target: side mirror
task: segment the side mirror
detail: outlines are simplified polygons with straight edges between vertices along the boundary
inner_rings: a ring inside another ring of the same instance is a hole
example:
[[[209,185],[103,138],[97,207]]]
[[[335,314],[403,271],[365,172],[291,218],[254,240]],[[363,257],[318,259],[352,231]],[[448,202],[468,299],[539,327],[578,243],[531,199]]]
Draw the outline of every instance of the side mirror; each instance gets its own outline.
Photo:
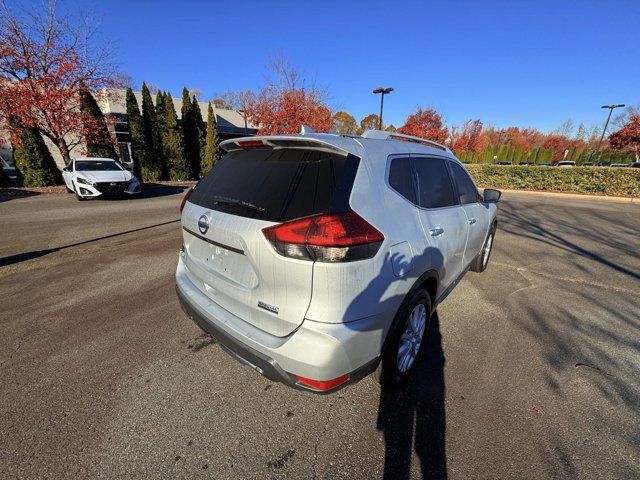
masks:
[[[488,189],[484,189],[483,196],[483,201],[486,203],[497,203],[500,199],[501,195],[501,191],[494,189],[486,188]]]

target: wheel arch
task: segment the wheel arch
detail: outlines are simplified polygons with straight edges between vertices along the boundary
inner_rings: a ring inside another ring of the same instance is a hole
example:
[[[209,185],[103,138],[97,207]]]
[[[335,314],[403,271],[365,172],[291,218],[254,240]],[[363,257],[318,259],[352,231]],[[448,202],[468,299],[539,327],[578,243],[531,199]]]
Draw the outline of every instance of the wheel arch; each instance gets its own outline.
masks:
[[[437,271],[433,269],[429,269],[420,276],[414,283],[402,300],[395,315],[391,326],[387,331],[381,352],[381,355],[387,348],[389,339],[397,328],[399,323],[402,319],[398,315],[398,314],[405,304],[406,301],[414,295],[417,290],[424,289],[428,292],[431,302],[431,315],[435,309],[437,295],[440,284],[439,279],[439,275]]]

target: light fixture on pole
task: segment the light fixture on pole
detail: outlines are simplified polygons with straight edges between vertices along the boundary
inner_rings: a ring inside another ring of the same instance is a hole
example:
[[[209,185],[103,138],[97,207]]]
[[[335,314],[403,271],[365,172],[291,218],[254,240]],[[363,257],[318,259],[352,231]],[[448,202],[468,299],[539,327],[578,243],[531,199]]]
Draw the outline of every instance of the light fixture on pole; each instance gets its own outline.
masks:
[[[373,90],[374,95],[375,94],[381,94],[380,114],[379,116],[378,129],[382,131],[382,123],[383,107],[384,95],[387,94],[391,93],[394,89],[391,87],[382,88],[384,87],[379,87]]]
[[[603,109],[608,109],[610,110],[604,127],[603,132],[598,143],[595,153],[595,157],[598,158],[598,154],[609,123],[613,110],[617,108],[621,108],[627,106],[624,104],[613,104],[611,105],[604,105],[600,107]]]

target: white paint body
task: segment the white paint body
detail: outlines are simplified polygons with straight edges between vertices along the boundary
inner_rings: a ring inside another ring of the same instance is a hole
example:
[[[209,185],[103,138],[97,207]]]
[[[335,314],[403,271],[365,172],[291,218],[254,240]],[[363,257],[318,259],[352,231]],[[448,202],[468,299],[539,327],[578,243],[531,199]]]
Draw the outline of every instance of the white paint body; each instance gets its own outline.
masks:
[[[62,172],[63,179],[67,188],[83,198],[94,198],[104,194],[109,188],[113,188],[121,186],[122,193],[130,195],[140,194],[141,188],[139,180],[129,171],[123,168],[116,162],[111,159],[107,159],[91,157],[81,157],[72,160],[70,164]],[[80,171],[76,169],[76,162],[112,162],[116,164],[118,168],[117,170],[100,170]]]
[[[394,157],[441,158],[462,165],[449,150],[409,142],[323,134],[311,134],[302,136],[263,137],[282,139],[312,139],[360,158],[349,201],[350,208],[385,235],[384,240],[374,258],[342,263],[326,263],[287,258],[277,253],[262,233],[262,229],[275,223],[235,216],[212,210],[187,202],[182,214],[184,248],[179,259],[176,275],[178,292],[205,321],[222,330],[236,342],[271,359],[288,373],[321,380],[329,380],[354,371],[380,356],[383,343],[400,305],[425,272],[435,271],[439,281],[434,304],[446,295],[481,251],[497,213],[496,205],[482,202],[435,209],[419,208],[388,185],[389,164]],[[209,216],[211,228],[199,237],[188,232],[198,232],[198,220],[203,215]],[[258,301],[277,308],[277,314],[258,307]],[[444,230],[442,234],[432,237],[430,230],[437,227]],[[214,244],[230,246],[244,253],[240,254]]]

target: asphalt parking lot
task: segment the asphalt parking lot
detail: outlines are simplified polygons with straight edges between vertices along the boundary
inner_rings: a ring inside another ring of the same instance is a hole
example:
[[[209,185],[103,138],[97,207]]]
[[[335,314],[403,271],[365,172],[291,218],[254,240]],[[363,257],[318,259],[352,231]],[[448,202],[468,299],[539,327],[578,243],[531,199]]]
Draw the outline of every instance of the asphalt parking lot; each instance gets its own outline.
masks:
[[[167,187],[144,199],[77,202],[72,195],[37,196],[0,202],[0,478],[126,477],[131,478],[201,477],[220,478],[457,478],[640,478],[640,205],[507,194],[500,204],[499,228],[489,270],[481,275],[470,273],[439,309],[414,383],[399,392],[382,392],[372,377],[330,396],[317,396],[274,384],[229,357],[184,316],[175,297],[173,277],[181,236],[177,217],[182,188]]]

